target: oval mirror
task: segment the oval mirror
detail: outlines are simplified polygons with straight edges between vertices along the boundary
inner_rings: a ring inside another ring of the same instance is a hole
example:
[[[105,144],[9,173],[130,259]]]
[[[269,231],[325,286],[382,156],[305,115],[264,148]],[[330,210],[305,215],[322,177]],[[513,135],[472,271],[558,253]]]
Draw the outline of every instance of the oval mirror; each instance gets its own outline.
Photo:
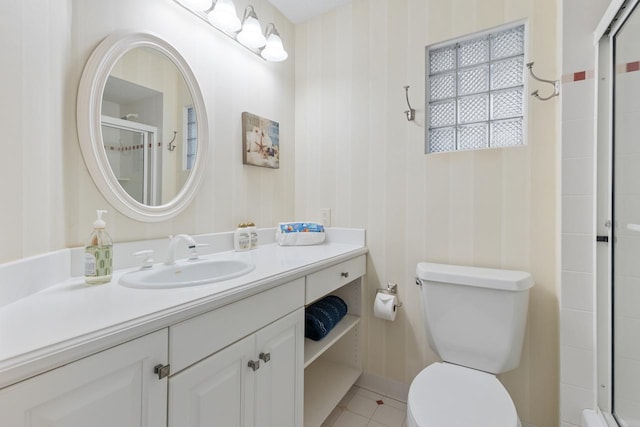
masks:
[[[93,180],[107,201],[125,215],[140,221],[161,221],[173,217],[186,208],[194,197],[205,168],[208,138],[204,102],[195,77],[187,63],[174,47],[159,37],[145,33],[114,33],[106,38],[91,55],[82,74],[77,101],[77,126],[82,154]]]

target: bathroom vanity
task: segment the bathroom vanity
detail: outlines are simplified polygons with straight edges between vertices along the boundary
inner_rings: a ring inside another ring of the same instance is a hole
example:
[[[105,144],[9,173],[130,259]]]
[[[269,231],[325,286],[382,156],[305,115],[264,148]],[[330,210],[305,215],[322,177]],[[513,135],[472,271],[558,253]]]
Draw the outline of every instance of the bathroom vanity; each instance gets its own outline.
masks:
[[[321,423],[362,373],[360,318],[365,260],[364,231],[333,229],[324,245],[305,247],[281,247],[271,242],[246,253],[229,252],[230,232],[196,237],[197,243],[209,243],[210,253],[200,255],[204,259],[241,259],[255,264],[255,269],[244,276],[207,285],[166,289],[143,289],[123,287],[118,282],[124,273],[137,270],[128,254],[146,246],[161,251],[167,241],[138,242],[115,245],[117,271],[111,283],[92,287],[70,273],[67,279],[0,307],[0,417],[2,425],[75,426],[163,426],[182,427],[211,425],[232,426],[317,427]],[[330,293],[343,297],[350,312],[328,336],[317,342],[304,339],[304,306]],[[0,277],[19,279],[21,271],[44,266],[52,261],[45,256],[0,267]],[[69,259],[68,271],[77,270],[78,256],[72,249],[68,255],[54,254]]]

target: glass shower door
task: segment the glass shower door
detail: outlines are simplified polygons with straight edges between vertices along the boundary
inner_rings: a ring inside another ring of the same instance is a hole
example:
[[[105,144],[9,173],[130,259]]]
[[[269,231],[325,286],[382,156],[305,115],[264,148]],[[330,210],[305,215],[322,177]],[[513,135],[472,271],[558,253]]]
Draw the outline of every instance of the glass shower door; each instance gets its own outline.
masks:
[[[614,77],[613,152],[613,213],[614,223],[612,252],[613,308],[613,414],[621,427],[640,427],[640,42],[640,7],[636,6],[613,38]]]
[[[159,163],[156,139],[157,128],[139,123],[106,116],[102,116],[102,132],[104,147],[111,169],[119,183],[126,193],[139,203],[153,206],[158,205],[160,186],[158,182]]]
[[[145,147],[147,146],[145,133],[132,130],[119,128],[103,123],[102,128],[103,136],[105,147],[111,168],[120,184],[132,198],[141,203],[148,204],[147,180],[148,172],[148,168],[146,164]]]

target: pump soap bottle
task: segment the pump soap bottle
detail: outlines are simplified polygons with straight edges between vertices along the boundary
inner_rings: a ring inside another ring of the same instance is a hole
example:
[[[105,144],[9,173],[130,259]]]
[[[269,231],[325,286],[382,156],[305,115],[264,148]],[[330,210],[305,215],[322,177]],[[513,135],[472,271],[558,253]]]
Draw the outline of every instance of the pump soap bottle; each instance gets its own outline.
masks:
[[[108,211],[104,210],[97,210],[97,219],[93,224],[94,229],[89,238],[85,246],[84,265],[85,272],[84,276],[86,284],[100,284],[109,282],[112,277],[112,253],[113,243],[111,238],[105,230],[106,224],[102,219],[102,215]]]
[[[251,239],[250,234],[247,227],[247,224],[243,223],[238,225],[238,227],[234,233],[234,247],[235,251],[248,251],[251,247]]]
[[[250,236],[250,248],[253,249],[257,248],[258,244],[258,236],[255,224],[252,222],[250,222],[246,224],[247,226],[247,230]]]

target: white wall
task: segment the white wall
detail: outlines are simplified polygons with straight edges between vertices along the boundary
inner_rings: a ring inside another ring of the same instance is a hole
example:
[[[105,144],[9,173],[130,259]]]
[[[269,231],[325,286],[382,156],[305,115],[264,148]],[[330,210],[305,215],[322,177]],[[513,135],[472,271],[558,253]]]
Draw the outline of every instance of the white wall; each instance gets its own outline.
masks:
[[[595,244],[595,149],[594,145],[595,83],[593,79],[595,66],[595,50],[593,33],[610,0],[598,0],[587,2],[576,0],[562,0],[562,67],[563,83],[561,89],[562,119],[561,190],[561,323],[561,367],[560,402],[562,427],[577,426],[581,424],[582,409],[595,408],[597,404],[595,331],[595,271],[594,266]],[[574,75],[584,72],[584,77]]]
[[[5,59],[0,70],[0,119],[3,130],[0,170],[2,174],[0,222],[0,263],[64,247],[82,245],[90,231],[96,208],[110,209],[106,218],[111,236],[117,241],[166,236],[180,232],[197,233],[230,230],[239,222],[251,219],[260,227],[293,218],[294,137],[294,27],[265,0],[252,0],[261,21],[275,23],[291,56],[285,63],[266,63],[191,15],[172,0],[7,0],[0,2],[0,49]],[[143,224],[129,219],[111,209],[98,192],[85,167],[79,147],[75,118],[77,89],[84,64],[97,44],[109,34],[118,29],[146,30],[155,33],[177,47],[191,66],[203,91],[209,122],[210,144],[208,169],[195,202],[175,219],[157,224]],[[278,170],[243,166],[241,154],[241,114],[248,111],[280,122],[281,166]],[[236,0],[237,10],[242,11],[248,2]]]
[[[376,288],[394,280],[405,304],[394,324],[373,318],[367,303],[365,368],[368,373],[408,384],[421,369],[437,359],[426,345],[418,288],[414,285],[415,265],[423,260],[529,270],[537,281],[531,295],[528,335],[520,368],[501,377],[513,397],[521,418],[540,427],[550,427],[558,425],[558,307],[556,287],[556,125],[557,99],[544,103],[529,98],[529,145],[525,147],[424,156],[424,117],[425,45],[521,19],[529,19],[529,57],[542,77],[556,76],[556,2],[552,0],[355,0],[352,4],[296,27],[296,132],[295,211],[298,218],[319,218],[321,208],[332,208],[334,225],[366,227],[369,252],[366,299],[372,303]],[[410,99],[418,111],[416,122],[406,122],[404,85],[410,85]]]

